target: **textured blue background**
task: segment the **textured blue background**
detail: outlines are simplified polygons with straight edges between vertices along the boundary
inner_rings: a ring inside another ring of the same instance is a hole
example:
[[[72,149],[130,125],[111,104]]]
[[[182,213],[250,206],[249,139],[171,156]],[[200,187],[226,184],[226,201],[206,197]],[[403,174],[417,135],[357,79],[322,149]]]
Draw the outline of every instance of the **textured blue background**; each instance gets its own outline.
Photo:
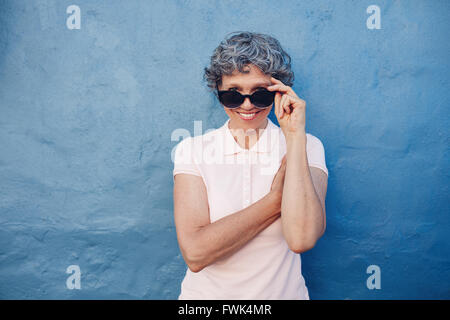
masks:
[[[212,1],[36,1],[0,0],[0,299],[71,299],[75,298],[176,299],[186,267],[178,249],[173,219],[171,150],[178,141],[171,141],[171,133],[178,128],[185,128],[193,134],[194,120],[203,120],[203,130],[221,126],[228,117],[202,81],[202,73],[213,50],[228,32],[242,30],[272,33],[292,57],[295,76],[294,90],[307,102],[307,131],[319,137],[324,144],[330,176],[327,198],[327,232],[314,249],[303,255],[303,270],[312,299],[450,298],[449,197],[449,60],[450,2],[446,0],[414,1],[364,1]],[[66,28],[66,7],[75,3],[81,7],[81,31]],[[73,263],[81,267],[81,290],[66,289],[66,268]],[[368,30],[366,7],[375,3],[381,7],[381,30]],[[366,268],[373,263],[381,268],[381,290],[368,290]]]

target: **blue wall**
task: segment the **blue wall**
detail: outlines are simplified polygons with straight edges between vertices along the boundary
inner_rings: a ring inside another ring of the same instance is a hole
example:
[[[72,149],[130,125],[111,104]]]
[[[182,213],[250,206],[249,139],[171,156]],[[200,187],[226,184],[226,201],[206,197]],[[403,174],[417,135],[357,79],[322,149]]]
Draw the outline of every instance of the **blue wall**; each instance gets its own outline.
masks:
[[[173,218],[171,151],[178,141],[170,141],[173,130],[184,127],[193,134],[194,120],[202,121],[204,130],[221,126],[227,117],[201,80],[212,51],[229,31],[242,30],[270,33],[278,38],[293,60],[296,92],[307,101],[307,130],[322,140],[330,173],[327,200],[327,232],[314,249],[303,255],[303,270],[312,299],[450,298],[449,221],[449,60],[450,2],[446,0],[362,1],[247,1],[244,7],[240,1],[124,1],[0,0],[0,299],[108,299],[176,299],[186,267],[178,249]],[[81,8],[81,30],[68,30],[66,8],[74,3]],[[373,3],[381,8],[381,30],[368,30],[366,8]],[[81,266],[81,289],[69,290],[66,286],[68,265]],[[368,265],[381,267],[381,289],[370,290],[366,287]]]

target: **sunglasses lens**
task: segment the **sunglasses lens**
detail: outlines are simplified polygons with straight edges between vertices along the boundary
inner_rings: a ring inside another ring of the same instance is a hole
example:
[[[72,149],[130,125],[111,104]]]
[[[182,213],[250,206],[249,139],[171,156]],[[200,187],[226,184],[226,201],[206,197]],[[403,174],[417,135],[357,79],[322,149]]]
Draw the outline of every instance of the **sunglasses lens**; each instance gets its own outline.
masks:
[[[252,96],[252,102],[256,107],[261,108],[265,108],[271,105],[274,101],[275,92],[273,92],[266,90],[262,90],[255,92]]]
[[[237,108],[243,103],[245,99],[243,95],[236,91],[219,91],[219,99],[222,104],[228,108]],[[259,108],[266,108],[270,106],[274,102],[275,92],[271,92],[267,90],[260,90],[252,94],[250,99],[251,99],[252,104]]]
[[[237,92],[233,91],[225,91],[219,94],[219,99],[222,104],[228,108],[235,108],[239,107],[242,104],[244,100],[241,94]]]

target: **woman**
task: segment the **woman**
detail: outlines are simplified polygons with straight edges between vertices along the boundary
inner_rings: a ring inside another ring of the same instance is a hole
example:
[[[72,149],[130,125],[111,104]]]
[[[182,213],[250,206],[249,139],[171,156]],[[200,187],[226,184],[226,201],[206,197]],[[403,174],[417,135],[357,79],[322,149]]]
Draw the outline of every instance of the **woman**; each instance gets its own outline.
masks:
[[[292,88],[294,76],[291,70],[290,58],[276,39],[268,35],[248,32],[234,32],[218,46],[211,57],[211,65],[205,69],[205,79],[218,98],[229,118],[222,127],[201,135],[184,139],[176,146],[174,171],[174,216],[179,246],[188,268],[181,286],[180,299],[310,299],[301,270],[300,253],[310,250],[325,231],[325,199],[328,175],[323,145],[318,138],[305,132],[305,101],[299,98]],[[273,106],[280,128],[267,117]],[[266,163],[275,161],[275,170],[268,170]]]

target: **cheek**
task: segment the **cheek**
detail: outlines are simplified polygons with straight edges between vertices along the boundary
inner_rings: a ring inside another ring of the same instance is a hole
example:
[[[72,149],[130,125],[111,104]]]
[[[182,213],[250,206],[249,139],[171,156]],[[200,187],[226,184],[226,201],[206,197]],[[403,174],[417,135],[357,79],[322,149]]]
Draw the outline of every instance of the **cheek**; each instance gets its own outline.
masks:
[[[267,116],[271,111],[273,104],[272,106],[266,109],[261,112],[264,116]]]
[[[230,117],[236,116],[235,115],[235,113],[231,110],[227,108],[224,107],[224,110],[226,114]]]

